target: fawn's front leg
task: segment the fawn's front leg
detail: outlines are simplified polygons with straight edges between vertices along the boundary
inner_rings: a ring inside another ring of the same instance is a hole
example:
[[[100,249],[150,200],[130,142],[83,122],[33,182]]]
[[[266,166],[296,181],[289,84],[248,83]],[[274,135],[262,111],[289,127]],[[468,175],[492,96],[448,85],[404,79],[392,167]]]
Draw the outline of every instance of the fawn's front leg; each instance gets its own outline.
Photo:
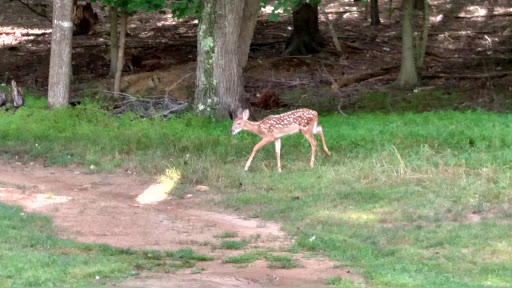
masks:
[[[280,156],[281,140],[282,139],[278,138],[274,140],[275,144],[275,150],[277,159],[278,171],[279,172],[281,172]]]
[[[254,146],[252,153],[249,158],[245,166],[245,171],[247,171],[249,167],[256,152],[264,146],[273,141],[273,139],[267,138],[263,138],[261,141]]]

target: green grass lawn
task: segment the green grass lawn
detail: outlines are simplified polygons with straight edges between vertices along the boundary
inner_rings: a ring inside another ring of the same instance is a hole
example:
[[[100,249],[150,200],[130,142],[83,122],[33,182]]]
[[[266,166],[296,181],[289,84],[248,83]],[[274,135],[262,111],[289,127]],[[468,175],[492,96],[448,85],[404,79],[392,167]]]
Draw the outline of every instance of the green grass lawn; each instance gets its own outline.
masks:
[[[45,100],[29,98],[26,106],[14,114],[0,113],[0,151],[5,159],[16,157],[23,160],[42,159],[51,165],[81,164],[88,169],[99,171],[123,168],[157,176],[175,168],[181,178],[172,193],[186,193],[191,185],[201,183],[223,196],[218,203],[245,215],[279,221],[296,240],[289,251],[308,251],[321,252],[364,276],[367,287],[512,287],[512,148],[512,115],[483,112],[440,112],[388,114],[380,113],[362,113],[344,117],[340,115],[321,115],[320,120],[332,158],[328,157],[319,148],[314,169],[309,169],[310,145],[302,135],[294,135],[283,138],[281,151],[282,173],[278,173],[273,144],[263,148],[256,155],[248,172],[243,171],[244,163],[259,138],[244,131],[234,136],[229,134],[230,121],[218,122],[184,113],[170,120],[141,120],[135,115],[110,116],[93,105],[47,111]],[[13,249],[2,247],[0,261],[1,272],[5,266],[20,267],[18,271],[32,271],[30,260],[40,258],[58,267],[61,262],[27,245],[14,249],[24,257],[9,255]],[[339,279],[329,279],[332,286],[353,286]],[[30,281],[45,281],[44,273],[37,273]],[[45,236],[34,236],[34,241],[46,243]],[[97,273],[92,267],[86,278]],[[7,224],[12,220],[1,218]],[[3,275],[0,279],[13,279]],[[7,256],[10,262],[3,262]]]

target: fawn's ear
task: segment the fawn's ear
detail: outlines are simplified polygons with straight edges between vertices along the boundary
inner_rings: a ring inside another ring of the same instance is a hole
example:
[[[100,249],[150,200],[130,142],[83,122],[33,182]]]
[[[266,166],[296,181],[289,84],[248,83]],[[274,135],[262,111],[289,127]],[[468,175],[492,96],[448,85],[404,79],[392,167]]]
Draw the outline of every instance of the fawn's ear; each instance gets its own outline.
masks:
[[[242,117],[243,111],[240,107],[237,112],[237,117]]]
[[[243,112],[243,118],[244,120],[248,120],[249,116],[249,110],[247,109],[246,108]]]

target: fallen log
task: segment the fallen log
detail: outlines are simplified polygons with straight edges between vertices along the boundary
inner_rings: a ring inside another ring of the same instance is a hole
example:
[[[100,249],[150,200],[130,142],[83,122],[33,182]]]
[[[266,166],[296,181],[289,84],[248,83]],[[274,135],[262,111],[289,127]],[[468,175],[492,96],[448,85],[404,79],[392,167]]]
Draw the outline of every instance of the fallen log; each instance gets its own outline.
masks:
[[[399,65],[394,65],[386,67],[375,69],[377,70],[367,71],[362,73],[350,75],[336,80],[336,84],[338,88],[347,86],[367,80],[373,78],[381,76],[387,74],[396,70],[401,66]]]
[[[496,72],[481,74],[447,74],[443,73],[431,74],[422,74],[421,77],[424,78],[447,78],[468,79],[472,79],[493,78],[497,78],[504,77],[510,75],[512,75],[512,71],[504,71],[500,72]]]

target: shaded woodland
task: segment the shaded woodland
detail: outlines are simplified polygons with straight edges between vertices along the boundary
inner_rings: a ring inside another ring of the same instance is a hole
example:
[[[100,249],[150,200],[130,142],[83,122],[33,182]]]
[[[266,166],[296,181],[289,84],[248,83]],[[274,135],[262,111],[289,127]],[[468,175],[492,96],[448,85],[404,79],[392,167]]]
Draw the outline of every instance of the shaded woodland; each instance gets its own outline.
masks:
[[[241,90],[225,87],[223,94],[235,93],[239,105],[259,104],[254,108],[276,109],[309,105],[313,102],[323,110],[342,111],[353,109],[395,111],[393,101],[416,102],[413,108],[421,111],[441,109],[487,109],[495,111],[509,111],[512,107],[510,99],[512,70],[511,56],[512,4],[507,1],[411,1],[412,43],[418,46],[422,37],[428,36],[423,61],[419,67],[417,83],[404,90],[393,85],[402,75],[411,76],[410,72],[399,73],[403,62],[403,41],[404,7],[401,1],[372,1],[368,3],[349,1],[324,1],[305,5],[314,15],[298,23],[299,14],[297,7],[289,6],[288,13],[274,14],[270,3],[258,12],[246,65],[241,66]],[[197,96],[196,63],[202,63],[197,54],[197,36],[200,14],[192,12],[178,20],[166,6],[161,9],[167,14],[142,12],[132,13],[127,19],[126,41],[121,69],[123,74],[119,89],[129,96],[167,97],[192,103]],[[8,84],[12,78],[25,90],[47,95],[48,87],[51,34],[52,9],[50,1],[14,1],[4,4],[6,12],[0,28],[2,55],[0,62],[0,73]],[[108,9],[101,9],[102,4],[79,1],[74,8],[74,35],[72,41],[72,79],[68,102],[74,102],[96,90],[108,95],[113,92],[112,38]],[[423,16],[428,18],[428,32],[422,36]],[[268,103],[257,95],[273,95]],[[377,4],[379,20],[371,12]],[[420,93],[425,100],[415,98],[414,93]],[[428,15],[421,4],[429,4]]]

